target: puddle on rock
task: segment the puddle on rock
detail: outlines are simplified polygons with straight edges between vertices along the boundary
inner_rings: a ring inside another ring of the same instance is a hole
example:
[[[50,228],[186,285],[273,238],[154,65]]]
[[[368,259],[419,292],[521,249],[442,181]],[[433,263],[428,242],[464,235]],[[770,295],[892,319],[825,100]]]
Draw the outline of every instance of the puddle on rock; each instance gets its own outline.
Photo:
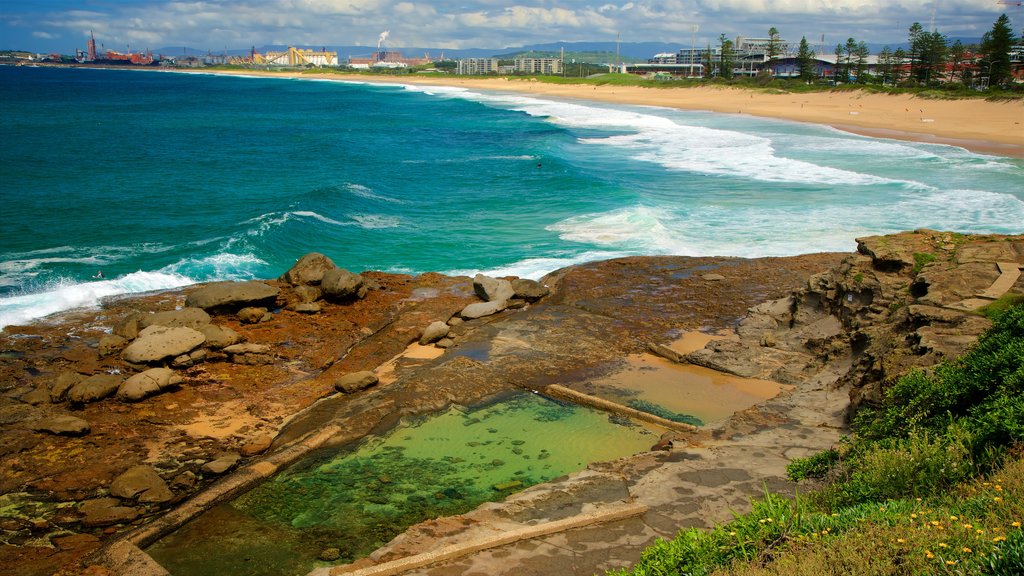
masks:
[[[574,389],[661,416],[668,419],[701,425],[722,420],[737,412],[774,396],[788,387],[771,381],[738,377],[694,365],[680,365],[650,354],[627,356],[627,367],[612,375],[573,385]]]
[[[726,330],[721,332],[710,333],[699,331],[689,331],[684,333],[676,340],[666,346],[681,355],[685,355],[704,348],[710,342],[716,340],[736,339],[738,338],[734,332]]]
[[[353,451],[313,454],[232,502],[220,504],[146,550],[174,576],[231,574],[248,576],[304,574],[321,563],[316,560],[323,550],[336,547],[342,552],[338,562],[350,562],[369,554],[411,525],[432,518],[466,512],[486,501],[498,500],[515,491],[585,468],[590,462],[605,461],[647,450],[658,438],[642,426],[614,424],[607,414],[525,393],[476,409],[453,407],[440,414],[405,422],[384,436],[367,438]]]

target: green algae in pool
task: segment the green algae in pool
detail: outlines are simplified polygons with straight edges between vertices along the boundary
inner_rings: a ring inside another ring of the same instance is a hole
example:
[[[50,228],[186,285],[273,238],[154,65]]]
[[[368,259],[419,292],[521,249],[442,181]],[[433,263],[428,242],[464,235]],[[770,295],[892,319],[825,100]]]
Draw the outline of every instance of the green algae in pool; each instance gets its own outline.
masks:
[[[403,423],[385,436],[367,438],[354,451],[309,457],[233,501],[219,505],[152,546],[146,551],[174,575],[303,575],[316,566],[321,551],[332,547],[341,550],[340,561],[351,561],[369,554],[411,525],[427,519],[469,511],[485,501],[498,500],[515,490],[580,470],[592,462],[609,460],[643,451],[656,441],[656,436],[642,427],[612,423],[607,414],[572,405],[563,405],[533,394],[518,394],[500,402],[473,410],[453,407],[442,413]]]

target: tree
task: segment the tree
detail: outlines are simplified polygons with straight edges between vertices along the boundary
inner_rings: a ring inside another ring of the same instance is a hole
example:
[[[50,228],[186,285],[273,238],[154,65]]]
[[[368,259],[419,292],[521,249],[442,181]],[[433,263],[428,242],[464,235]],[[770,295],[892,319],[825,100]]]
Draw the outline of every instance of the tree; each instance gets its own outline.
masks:
[[[779,32],[775,27],[771,27],[768,32],[768,43],[766,47],[766,54],[765,54],[767,65],[770,68],[772,64],[777,58],[781,52],[781,42]]]
[[[852,58],[854,57],[857,82],[860,83],[866,83],[868,78],[867,71],[867,60],[870,55],[870,51],[865,42],[861,41],[853,47]]]
[[[878,59],[878,75],[877,79],[881,84],[886,85],[894,83],[893,72],[894,74],[894,55],[890,47],[887,45],[879,52]]]
[[[983,76],[987,74],[989,78],[989,85],[1001,85],[1009,83],[1012,78],[1010,59],[1010,51],[1014,43],[1014,37],[1010,22],[1006,14],[1002,14],[995,22],[991,31],[985,33],[982,39],[981,50],[983,57],[979,74]]]
[[[809,47],[806,37],[802,37],[798,47],[797,61],[798,69],[800,78],[805,81],[812,81],[816,76],[815,72],[814,61],[815,54]]]
[[[734,60],[733,42],[726,38],[725,34],[720,34],[720,49],[721,53],[719,63],[719,76],[725,79],[729,79],[733,78]]]
[[[911,78],[918,78],[920,66],[920,51],[922,47],[921,37],[926,33],[923,28],[918,22],[914,22],[908,30],[908,38],[910,47],[910,51],[907,56],[908,56],[910,67],[910,74]]]
[[[940,80],[944,70],[948,49],[948,45],[946,36],[936,31],[926,32],[920,24],[915,22],[909,30],[909,35],[911,67],[911,77],[918,82],[924,83]]]
[[[949,60],[951,69],[949,81],[953,82],[955,81],[964,82],[964,73],[967,61],[967,49],[960,40],[956,40],[950,49],[949,54]]]
[[[910,57],[903,48],[897,48],[893,54],[893,59],[892,82],[896,85],[900,84],[905,79],[905,67],[910,59]]]
[[[836,62],[833,78],[835,82],[845,81],[848,77],[848,68],[845,63],[845,47],[841,44],[837,44],[836,48],[835,48]]]

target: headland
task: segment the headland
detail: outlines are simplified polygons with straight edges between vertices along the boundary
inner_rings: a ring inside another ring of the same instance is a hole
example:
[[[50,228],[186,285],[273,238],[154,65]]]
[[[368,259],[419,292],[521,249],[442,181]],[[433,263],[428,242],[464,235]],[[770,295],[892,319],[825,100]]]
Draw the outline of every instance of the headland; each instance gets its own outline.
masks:
[[[572,397],[606,397],[625,374],[634,380],[660,362],[665,370],[707,369],[753,380],[744,389],[762,395],[746,408],[697,428],[665,429],[653,450],[580,471],[463,514],[422,522],[349,567],[334,548],[308,561],[324,574],[367,573],[456,574],[474,570],[507,575],[527,567],[539,574],[591,573],[632,563],[655,537],[670,537],[683,526],[709,526],[743,510],[766,487],[786,494],[796,488],[784,478],[787,461],[831,446],[844,434],[848,409],[878,400],[883,383],[913,367],[926,367],[962,353],[990,323],[972,312],[997,292],[1024,293],[1018,268],[1024,261],[1024,237],[920,231],[858,240],[857,252],[774,258],[635,257],[578,265],[551,273],[541,281],[375,273],[350,274],[320,255],[306,255],[280,279],[192,286],[176,291],[107,300],[99,310],[79,310],[24,327],[7,327],[0,337],[2,381],[0,463],[4,539],[0,559],[17,574],[165,574],[142,550],[212,506],[241,494],[310,451],[345,445],[391,428],[403,417],[433,413],[453,404],[470,405],[514,391],[572,390]],[[386,484],[394,480],[377,475],[364,482]]]

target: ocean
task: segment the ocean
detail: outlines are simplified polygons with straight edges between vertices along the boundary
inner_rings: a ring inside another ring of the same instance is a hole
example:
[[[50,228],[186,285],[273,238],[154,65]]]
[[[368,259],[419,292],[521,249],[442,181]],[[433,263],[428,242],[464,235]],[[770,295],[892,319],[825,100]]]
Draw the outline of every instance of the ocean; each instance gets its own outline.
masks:
[[[0,229],[0,326],[26,323],[55,312],[97,304],[105,296],[172,288],[203,281],[278,277],[303,253],[318,250],[351,271],[512,275],[535,278],[573,263],[631,255],[677,254],[755,257],[855,249],[855,237],[919,228],[998,233],[1024,232],[1024,160],[975,154],[956,147],[860,137],[823,126],[716,113],[533,98],[525,95],[369,83],[85,69],[0,67],[2,225]]]

